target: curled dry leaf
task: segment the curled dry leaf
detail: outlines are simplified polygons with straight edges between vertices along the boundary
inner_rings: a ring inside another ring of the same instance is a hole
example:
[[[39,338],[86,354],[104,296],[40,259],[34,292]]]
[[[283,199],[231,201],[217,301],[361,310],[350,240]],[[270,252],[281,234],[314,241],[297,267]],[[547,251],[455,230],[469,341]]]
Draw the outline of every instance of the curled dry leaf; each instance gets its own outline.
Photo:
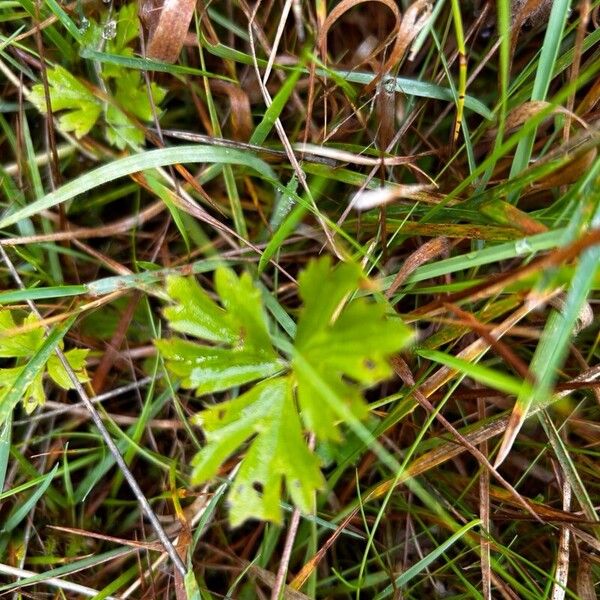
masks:
[[[227,96],[229,100],[231,108],[231,117],[232,133],[235,140],[240,141],[249,141],[253,127],[250,99],[244,88],[224,81],[216,80],[210,82],[211,91],[217,94]]]
[[[388,73],[391,68],[399,63],[404,57],[410,45],[425,25],[431,16],[432,8],[430,0],[416,0],[406,11],[402,19],[394,48],[385,66],[382,74]],[[365,94],[369,94],[374,88],[381,76],[380,73],[365,89]],[[414,59],[411,54],[410,60]]]
[[[577,154],[565,164],[545,177],[536,182],[533,186],[535,190],[542,190],[549,189],[573,183],[579,180],[589,169],[595,160],[597,155],[597,150],[593,148],[585,152]]]
[[[186,38],[196,4],[196,0],[144,0],[140,12],[140,18],[148,32],[146,47],[146,53],[149,58],[165,62],[174,63],[178,58]]]
[[[362,3],[374,1],[382,3],[392,12],[395,22],[391,35],[395,37],[395,43],[389,59],[382,68],[382,72],[387,72],[393,63],[390,59],[394,58],[398,47],[402,44],[398,35],[401,24],[401,16],[400,11],[396,3],[392,0],[342,0],[327,16],[319,33],[318,40],[318,46],[325,61],[327,54],[327,40],[328,32],[338,19],[349,10]],[[381,76],[381,73],[374,79],[379,80]]]
[[[399,36],[403,41],[403,45],[402,52],[397,60],[399,60],[403,57],[408,47],[413,41],[427,23],[432,13],[432,4],[430,0],[416,0],[406,11],[403,17],[401,26]],[[412,52],[408,60],[414,60]]]
[[[445,237],[436,237],[423,244],[404,261],[392,283],[384,295],[389,299],[408,277],[415,270],[420,266],[441,255],[446,254],[450,248],[449,240]]]
[[[410,184],[404,185],[400,184],[393,187],[383,187],[372,190],[366,190],[353,198],[352,207],[358,211],[362,211],[386,205],[398,199],[402,198],[418,200],[433,190],[435,186],[428,184]]]
[[[513,110],[507,117],[505,125],[505,132],[510,133],[515,131],[537,114],[548,109],[548,119],[558,114],[562,114],[567,115],[578,122],[583,128],[588,129],[587,123],[571,111],[561,106],[552,104],[546,101],[537,100],[525,102]],[[490,129],[487,135],[493,138],[497,133],[497,129]]]
[[[512,19],[512,35],[510,57],[514,56],[519,36],[522,28],[526,23],[530,23],[536,27],[542,23],[549,16],[552,6],[552,0],[513,0],[511,5]]]
[[[524,24],[528,22],[535,26],[541,25],[549,17],[552,6],[552,0],[513,0],[512,4],[513,20],[514,24],[520,27]]]
[[[600,100],[600,79],[596,79],[592,86],[581,101],[577,108],[577,113],[580,115],[584,115],[592,111],[596,106]]]
[[[365,2],[376,1],[385,5],[393,14],[395,21],[394,27],[390,35],[395,38],[394,44],[388,58],[375,78],[365,87],[365,93],[371,92],[379,82],[384,75],[390,72],[393,66],[401,60],[415,37],[427,21],[431,13],[431,0],[418,0],[409,7],[402,18],[396,3],[391,0],[342,0],[329,14],[325,20],[319,34],[318,43],[322,56],[325,60],[327,53],[327,36],[330,29],[339,18],[350,9]]]

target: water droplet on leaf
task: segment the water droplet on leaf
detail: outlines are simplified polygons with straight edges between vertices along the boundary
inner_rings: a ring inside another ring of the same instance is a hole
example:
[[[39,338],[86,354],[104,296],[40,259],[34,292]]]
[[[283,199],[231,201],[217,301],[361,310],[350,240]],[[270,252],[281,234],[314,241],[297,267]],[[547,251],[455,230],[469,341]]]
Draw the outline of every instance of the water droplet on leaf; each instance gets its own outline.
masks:
[[[90,21],[86,17],[82,17],[80,21],[79,31],[80,33],[84,33],[89,29],[90,25]]]
[[[529,242],[526,238],[518,240],[515,244],[515,250],[518,255],[527,254],[532,252],[533,250]]]
[[[396,79],[393,77],[389,76],[384,79],[383,83],[383,87],[386,93],[391,94],[395,92],[396,90]]]
[[[106,40],[111,40],[116,37],[117,29],[117,25],[115,20],[111,20],[106,23],[103,29],[102,34],[102,38]]]

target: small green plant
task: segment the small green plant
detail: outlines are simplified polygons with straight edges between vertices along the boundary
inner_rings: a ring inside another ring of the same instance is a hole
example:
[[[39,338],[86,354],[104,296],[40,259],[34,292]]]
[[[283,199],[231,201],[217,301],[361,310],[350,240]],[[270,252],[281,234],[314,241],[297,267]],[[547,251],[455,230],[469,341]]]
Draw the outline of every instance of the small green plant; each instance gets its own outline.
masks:
[[[73,131],[78,138],[89,133],[103,114],[106,125],[105,136],[108,142],[120,149],[124,149],[128,145],[141,145],[144,140],[144,133],[133,123],[131,116],[144,123],[151,121],[153,117],[152,104],[141,72],[129,69],[114,63],[107,63],[99,70],[108,93],[113,97],[105,101],[92,92],[93,88],[88,82],[83,82],[59,65],[47,70],[52,110],[60,113],[59,122],[64,131]],[[106,40],[106,54],[128,57],[134,56],[130,44],[139,37],[140,26],[135,2],[123,6],[115,15],[114,37]],[[97,49],[102,39],[102,28],[90,18],[84,38],[85,44]],[[43,84],[35,84],[29,100],[41,111],[45,113],[47,108]],[[150,89],[152,101],[157,107],[165,97],[166,91],[152,81]]]
[[[33,360],[41,351],[45,341],[44,332],[40,326],[29,328],[39,322],[32,313],[23,320],[21,333],[11,310],[0,310],[0,358],[4,364],[5,359],[13,359],[13,366],[0,368],[0,407],[5,402],[8,394],[15,389],[18,380],[26,374],[27,378],[21,397],[26,412],[30,413],[37,407],[42,405],[46,399],[44,384],[48,378],[64,390],[72,389],[73,385],[65,369],[56,355],[52,353],[48,358],[39,363]],[[67,360],[80,382],[88,381],[86,366],[87,349],[73,349],[64,353]]]
[[[386,303],[375,303],[363,298],[348,299],[364,280],[359,265],[345,263],[332,268],[330,258],[310,262],[299,278],[299,290],[302,301],[294,341],[290,345],[271,336],[260,293],[248,273],[238,277],[230,268],[218,268],[214,280],[219,306],[193,278],[171,277],[167,283],[167,291],[174,304],[164,310],[171,329],[211,343],[198,343],[175,337],[155,342],[166,360],[167,369],[187,388],[194,389],[198,395],[220,392],[251,384],[248,390],[238,396],[211,406],[197,415],[196,422],[203,427],[207,444],[193,460],[193,481],[199,483],[214,477],[225,460],[250,441],[228,496],[231,523],[236,526],[251,517],[280,522],[282,483],[297,507],[306,512],[313,511],[315,492],[325,486],[319,460],[307,442],[307,435],[313,435],[317,443],[342,441],[343,420],[330,401],[332,395],[342,400],[354,418],[362,419],[368,414],[368,406],[363,397],[363,389],[392,375],[387,358],[407,345],[412,333],[390,310]],[[283,353],[277,352],[274,341]]]

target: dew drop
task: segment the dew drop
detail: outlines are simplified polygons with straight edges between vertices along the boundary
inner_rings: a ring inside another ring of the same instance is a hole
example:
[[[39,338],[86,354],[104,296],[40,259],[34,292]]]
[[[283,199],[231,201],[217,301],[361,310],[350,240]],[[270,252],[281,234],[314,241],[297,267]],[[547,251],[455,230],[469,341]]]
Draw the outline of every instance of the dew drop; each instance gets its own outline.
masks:
[[[117,29],[117,25],[115,20],[111,20],[106,23],[103,29],[102,34],[102,38],[106,40],[111,40],[116,37]]]
[[[386,93],[391,94],[395,92],[396,88],[396,79],[393,77],[389,76],[384,79],[383,83],[383,87]]]
[[[79,32],[83,34],[84,33],[89,29],[90,25],[90,21],[86,17],[82,17],[80,21]]]
[[[518,240],[515,244],[515,250],[517,255],[530,254],[533,250],[529,242],[526,238]]]

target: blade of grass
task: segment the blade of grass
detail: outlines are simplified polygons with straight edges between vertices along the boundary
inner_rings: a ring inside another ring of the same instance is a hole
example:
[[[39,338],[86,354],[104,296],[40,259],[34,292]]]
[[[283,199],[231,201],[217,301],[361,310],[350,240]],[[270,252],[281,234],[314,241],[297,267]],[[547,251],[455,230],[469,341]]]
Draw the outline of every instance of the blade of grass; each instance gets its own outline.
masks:
[[[57,464],[53,469],[43,477],[40,485],[27,500],[16,505],[12,512],[8,515],[1,531],[3,533],[8,533],[15,529],[27,516],[43,495],[56,475],[59,465]]]
[[[248,232],[234,174],[230,164],[224,163],[222,165],[224,180],[233,218],[235,230],[245,240],[248,236]],[[212,134],[217,137],[222,137],[221,128],[217,111],[209,83],[208,78],[203,78],[205,96],[211,122]],[[205,68],[205,61],[204,54],[200,46],[199,53],[202,68]],[[201,29],[197,21],[197,30]],[[196,20],[198,18],[196,13]]]
[[[508,394],[518,395],[526,389],[530,392],[532,391],[531,385],[524,381],[519,380],[507,374],[448,354],[443,352],[432,350],[427,350],[419,348],[415,352],[424,358],[428,359],[447,366],[483,384],[492,388]]]
[[[92,597],[97,594],[97,590],[63,579],[51,577],[43,579],[40,583],[62,590],[68,591],[86,597]],[[19,583],[22,580],[38,576],[34,572],[14,567],[8,565],[0,564],[0,574],[18,578]],[[117,600],[115,597],[109,596],[105,600]]]
[[[376,596],[376,600],[381,600],[391,595],[395,589],[400,588],[405,585],[412,579],[424,570],[452,546],[456,543],[468,532],[481,524],[481,519],[475,519],[466,524],[457,531],[449,538],[429,554],[403,572],[395,579],[394,584],[388,586]]]
[[[284,83],[274,97],[272,103],[266,110],[260,122],[256,127],[249,141],[249,144],[262,145],[278,119],[295,87],[299,78],[302,73],[302,69],[296,69],[286,79]]]
[[[251,169],[268,180],[276,181],[276,176],[272,170],[267,164],[250,153],[232,149],[198,145],[189,145],[153,150],[119,159],[88,172],[76,179],[65,184],[57,190],[37,200],[26,207],[6,216],[0,220],[0,228],[4,228],[41,211],[56,206],[106,183],[136,172],[177,164],[194,163],[222,163],[243,165]]]
[[[535,378],[536,384],[533,390],[523,390],[518,396],[511,418],[511,422],[503,440],[494,466],[501,464],[508,454],[532,406],[538,404],[550,393],[557,376],[557,371],[564,359],[581,309],[591,291],[600,260],[600,247],[594,246],[583,252],[569,288],[562,311],[553,310],[549,318],[530,365],[530,370]],[[589,185],[582,186],[585,207],[594,211],[588,227],[595,228],[600,226],[600,179],[598,175],[590,178]],[[596,161],[596,168],[592,171],[592,175],[600,170],[600,161]],[[585,229],[578,226],[578,230]]]
[[[2,426],[0,433],[0,494],[4,487],[11,447],[12,425],[12,414],[9,414]]]
[[[22,290],[12,290],[0,292],[0,305],[17,303],[29,300],[38,300],[54,298],[63,298],[85,294],[88,288],[84,285],[61,285],[63,286],[39,287],[29,288]]]
[[[570,0],[555,0],[552,4],[552,8],[536,71],[536,75],[531,96],[531,101],[545,100],[548,92],[554,71],[564,30],[569,12]],[[517,147],[511,167],[510,178],[518,175],[528,166],[533,149],[536,131],[534,129],[521,139]],[[514,203],[518,200],[518,193],[512,193],[509,199]]]
[[[456,114],[452,142],[455,144],[460,133],[465,103],[467,79],[467,61],[463,22],[460,7],[458,0],[451,1],[453,19],[455,27],[456,39],[459,62],[459,82],[457,91],[456,110]]]
[[[0,592],[6,592],[32,585],[44,583],[45,581],[62,577],[69,574],[78,572],[82,570],[97,566],[108,561],[138,552],[135,548],[121,547],[101,554],[76,560],[66,565],[41,573],[21,578],[14,582],[0,586]]]
[[[115,65],[132,69],[153,72],[151,71],[168,73],[174,75],[190,75],[202,77],[208,77],[225,81],[232,82],[233,80],[229,77],[208,72],[204,70],[144,58],[101,52],[87,47],[83,47],[80,52],[80,57],[91,61]]]

